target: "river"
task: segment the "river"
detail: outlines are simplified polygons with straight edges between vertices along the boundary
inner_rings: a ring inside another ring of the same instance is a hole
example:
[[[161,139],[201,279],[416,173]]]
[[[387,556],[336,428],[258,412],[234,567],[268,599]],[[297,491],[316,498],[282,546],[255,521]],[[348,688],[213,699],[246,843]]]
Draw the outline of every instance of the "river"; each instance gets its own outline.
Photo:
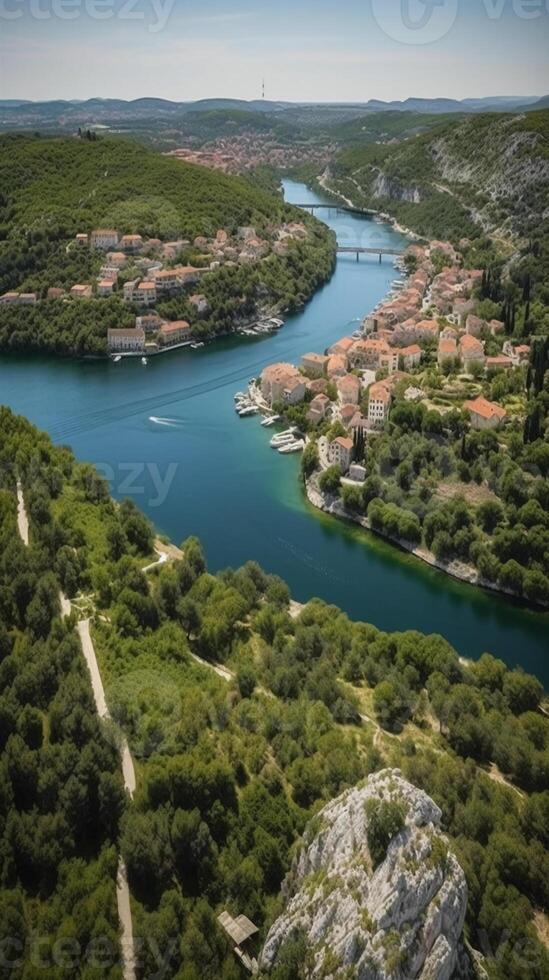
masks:
[[[298,601],[318,596],[341,607],[354,618],[366,620],[386,630],[414,629],[443,634],[463,656],[476,657],[488,650],[510,665],[520,664],[549,686],[548,616],[528,610],[506,599],[458,582],[404,554],[377,537],[319,513],[306,502],[298,479],[299,456],[281,456],[269,447],[270,430],[261,427],[257,418],[239,419],[234,410],[233,394],[268,363],[280,360],[297,361],[308,350],[320,351],[346,332],[383,297],[396,274],[390,257],[365,256],[339,255],[334,276],[277,334],[262,338],[225,339],[199,351],[181,350],[151,359],[145,368],[138,359],[119,362],[62,360],[22,356],[0,357],[0,400],[51,433],[54,440],[70,443],[79,459],[92,461],[107,475],[115,497],[129,495],[176,544],[192,533],[201,539],[212,571],[256,559],[264,569],[282,576]],[[359,216],[321,211],[320,216],[335,230],[341,243],[401,247],[405,240],[390,227]],[[301,184],[285,181],[286,199],[297,203],[323,201]]]

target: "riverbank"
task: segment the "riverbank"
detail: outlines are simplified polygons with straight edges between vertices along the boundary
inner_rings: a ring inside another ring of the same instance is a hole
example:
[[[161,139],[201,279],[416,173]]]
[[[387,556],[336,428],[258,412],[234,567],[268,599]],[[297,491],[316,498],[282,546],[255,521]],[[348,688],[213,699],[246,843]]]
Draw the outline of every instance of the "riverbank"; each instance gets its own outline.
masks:
[[[373,209],[372,213],[384,222],[390,224],[393,228],[397,232],[416,241],[421,241],[425,239],[411,229],[400,224],[395,217],[386,212],[378,211]],[[326,182],[328,179],[327,174],[323,174],[314,179],[324,193],[343,202],[349,207],[360,210],[360,206],[344,195],[340,192],[333,189]]]
[[[428,549],[392,535],[373,527],[368,518],[348,511],[339,497],[321,492],[314,474],[304,482],[306,497],[312,506],[330,516],[353,523],[382,538],[433,568],[445,573],[458,581],[508,597],[527,608],[532,608],[518,593],[483,578],[473,566],[456,560],[447,562],[439,559]],[[549,609],[549,604],[538,603],[538,607],[542,611]]]
[[[163,533],[177,543],[194,534],[202,540],[209,566],[215,570],[243,565],[250,559],[287,582],[297,602],[314,595],[343,609],[353,619],[372,622],[385,631],[415,630],[443,635],[462,655],[475,659],[487,650],[512,667],[518,665],[539,676],[549,690],[549,666],[546,656],[548,617],[481,588],[472,589],[417,562],[386,540],[363,532],[356,525],[312,510],[301,489],[298,455],[280,455],[269,446],[271,429],[262,428],[258,421],[240,419],[234,411],[234,393],[271,362],[297,362],[305,350],[323,350],[357,326],[366,309],[374,309],[391,287],[395,274],[392,262],[339,256],[333,277],[299,313],[291,313],[284,328],[251,344],[236,336],[224,338],[200,351],[179,351],[151,362],[145,381],[140,364],[12,354],[0,359],[1,400],[64,443],[69,443],[79,459],[99,464],[116,499],[129,495]],[[342,241],[401,248],[406,242],[391,227],[346,212],[324,212],[323,218]],[[288,180],[283,187],[288,200],[313,203],[327,200]],[[150,416],[169,417],[169,424],[151,423]],[[223,483],[223,502],[220,506],[220,479]]]

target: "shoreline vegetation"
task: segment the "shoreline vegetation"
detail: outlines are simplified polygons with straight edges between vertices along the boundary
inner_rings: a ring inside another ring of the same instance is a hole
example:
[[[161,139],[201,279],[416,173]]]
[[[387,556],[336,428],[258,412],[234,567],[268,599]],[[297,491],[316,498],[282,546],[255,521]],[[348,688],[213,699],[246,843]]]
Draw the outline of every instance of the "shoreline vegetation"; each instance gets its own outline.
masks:
[[[303,478],[305,496],[312,506],[331,517],[355,524],[396,546],[400,550],[420,560],[430,567],[446,574],[458,581],[511,598],[521,605],[533,611],[548,612],[549,602],[540,602],[533,604],[516,591],[503,587],[494,582],[484,579],[474,567],[460,561],[446,561],[439,559],[426,548],[412,543],[373,526],[367,517],[357,515],[346,509],[341,498],[320,491],[316,480],[312,478]]]
[[[33,936],[41,936],[41,964],[55,974],[58,943],[68,935],[85,957],[91,942],[102,939],[101,966],[120,977],[120,933],[116,900],[117,854],[126,866],[138,971],[147,977],[158,970],[158,954],[168,974],[212,980],[240,975],[217,919],[223,910],[249,917],[258,928],[258,947],[285,905],[281,887],[305,828],[327,802],[382,768],[397,768],[440,807],[444,826],[468,883],[467,938],[474,955],[495,980],[538,980],[549,968],[548,954],[537,910],[547,906],[549,874],[547,844],[549,721],[543,710],[544,689],[536,678],[485,654],[477,661],[465,662],[442,636],[409,631],[392,633],[350,619],[336,607],[315,599],[295,605],[284,582],[253,563],[211,574],[197,539],[187,538],[179,550],[159,547],[152,525],[130,501],[114,502],[97,471],[5,407],[0,411],[0,625],[2,813],[4,817],[0,941],[15,937],[23,965],[32,964]],[[112,723],[98,718],[76,628],[84,602]],[[122,733],[136,762],[137,790],[132,799],[124,790],[117,745]],[[28,546],[17,533],[18,490],[29,521]],[[59,591],[71,600],[72,613],[60,617]],[[286,949],[286,964],[299,963],[296,950]]]

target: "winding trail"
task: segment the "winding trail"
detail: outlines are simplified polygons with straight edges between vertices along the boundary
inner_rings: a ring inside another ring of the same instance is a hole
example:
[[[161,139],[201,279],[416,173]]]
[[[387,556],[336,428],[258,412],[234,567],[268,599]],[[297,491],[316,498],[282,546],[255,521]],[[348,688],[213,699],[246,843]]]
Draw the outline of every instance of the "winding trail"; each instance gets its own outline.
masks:
[[[215,663],[207,661],[200,657],[200,656],[189,650],[191,658],[201,665],[213,671],[223,679],[229,682],[235,678],[235,674],[227,668]]]
[[[23,542],[27,547],[29,544],[29,523],[25,507],[24,497],[22,487],[20,480],[17,480],[17,502],[18,506],[17,511],[17,520],[19,533]]]
[[[135,948],[134,944],[130,897],[126,866],[123,857],[119,856],[116,887],[118,912],[122,933],[120,943],[123,961],[123,980],[135,980],[136,974]]]
[[[116,886],[118,912],[121,929],[121,938],[120,942],[123,961],[123,980],[136,980],[135,957],[130,895],[126,865],[121,855],[119,857]],[[100,718],[109,719],[110,717],[96,655],[89,627],[89,618],[78,622],[77,627],[84,656],[89,670],[96,709]],[[136,787],[135,771],[133,761],[126,738],[122,737],[119,746],[125,790],[133,797]]]
[[[121,930],[120,944],[122,955],[124,980],[136,980],[136,965],[131,910],[130,894],[125,863],[123,858],[119,856],[116,885],[118,914]],[[77,625],[82,649],[89,670],[97,713],[102,719],[110,717],[94,648],[89,629],[89,620],[80,620]],[[127,740],[123,738],[120,745],[120,751],[125,789],[132,798],[136,786],[135,771]],[[22,486],[18,479],[17,486],[18,513],[17,518],[19,534],[25,546],[29,546],[29,523],[26,511]],[[71,614],[71,603],[64,594],[60,592],[61,613],[63,617]],[[161,560],[168,560],[167,555]]]
[[[164,564],[168,561],[170,557],[168,553],[164,551],[159,551],[155,548],[156,553],[159,554],[159,559],[149,564],[142,569],[143,573],[147,573],[155,568]]]
[[[82,648],[90,675],[95,704],[98,715],[105,720],[111,718],[107,705],[102,681],[89,627],[89,618],[77,622],[77,628],[80,638]],[[132,798],[136,788],[135,770],[127,739],[123,736],[119,745],[125,789]]]

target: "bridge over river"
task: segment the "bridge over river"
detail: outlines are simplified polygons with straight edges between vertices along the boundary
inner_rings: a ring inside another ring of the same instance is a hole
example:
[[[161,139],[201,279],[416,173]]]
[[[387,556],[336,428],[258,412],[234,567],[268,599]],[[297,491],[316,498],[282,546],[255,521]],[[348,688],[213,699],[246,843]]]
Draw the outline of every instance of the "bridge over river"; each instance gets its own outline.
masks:
[[[375,216],[378,212],[373,209],[363,209],[348,205],[332,203],[297,203],[291,202],[294,206],[308,210],[312,212],[316,210],[321,209],[346,212],[357,215],[370,216]]]
[[[400,256],[404,255],[404,250],[381,247],[365,247],[337,244],[337,253],[350,253],[356,255],[356,261],[359,261],[360,254],[375,254],[379,256],[379,262],[381,263],[383,255]],[[346,212],[350,214],[362,216],[371,216],[376,214],[376,211],[367,209],[361,209],[346,205],[322,203],[299,203],[294,206],[309,210],[313,213],[315,210],[322,209],[338,212]]]
[[[338,253],[347,253],[356,254],[356,260],[358,263],[360,254],[374,254],[379,255],[379,262],[381,263],[383,255],[398,256],[404,256],[404,250],[398,250],[389,248],[377,247],[371,247],[349,246],[337,245],[336,249]]]

